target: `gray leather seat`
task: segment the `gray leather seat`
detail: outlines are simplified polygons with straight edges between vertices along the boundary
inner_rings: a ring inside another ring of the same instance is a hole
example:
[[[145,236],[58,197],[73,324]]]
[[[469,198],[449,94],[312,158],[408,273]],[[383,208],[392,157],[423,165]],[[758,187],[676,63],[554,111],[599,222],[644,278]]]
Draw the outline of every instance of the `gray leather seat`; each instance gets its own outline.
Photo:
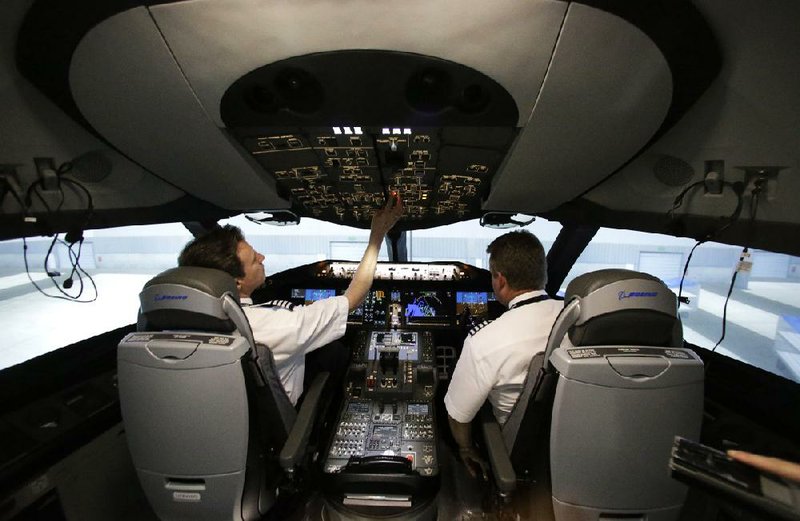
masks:
[[[308,455],[307,446],[327,374],[318,377],[304,396],[302,407],[297,412],[280,384],[269,349],[255,345],[247,319],[241,309],[234,279],[224,272],[205,268],[179,267],[165,272],[148,281],[140,295],[141,304],[137,332],[124,337],[118,347],[118,376],[121,407],[129,448],[142,486],[153,509],[161,520],[257,520],[275,504],[278,487],[304,464]]]
[[[565,307],[553,326],[546,351],[533,358],[521,397],[502,429],[484,414],[484,434],[498,490],[503,494],[513,493],[518,479],[530,478],[536,465],[550,463],[554,513],[558,520],[591,520],[622,515],[627,519],[667,520],[676,519],[685,496],[685,488],[670,478],[666,468],[674,435],[698,439],[703,405],[703,364],[691,350],[683,348],[682,329],[677,311],[677,298],[659,279],[643,273],[617,269],[599,271],[579,276],[570,283],[565,294]],[[572,347],[559,347],[566,335]]]

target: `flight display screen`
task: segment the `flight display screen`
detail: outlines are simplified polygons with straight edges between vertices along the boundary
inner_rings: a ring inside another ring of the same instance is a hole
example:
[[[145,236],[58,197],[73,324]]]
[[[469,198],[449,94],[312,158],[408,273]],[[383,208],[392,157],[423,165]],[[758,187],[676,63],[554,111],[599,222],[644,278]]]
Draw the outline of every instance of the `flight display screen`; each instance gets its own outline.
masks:
[[[429,407],[427,403],[407,403],[407,414],[412,415],[427,416],[429,413]]]
[[[404,314],[407,324],[449,323],[452,313],[452,293],[448,291],[408,291],[403,294]]]
[[[474,317],[482,319],[487,317],[489,296],[488,292],[456,292],[456,314],[460,317],[468,314]]]
[[[397,427],[392,425],[375,425],[373,428],[372,436],[380,438],[393,438],[397,436]]]
[[[308,305],[316,301],[335,296],[337,291],[334,289],[305,289],[303,294],[304,300],[304,304]]]
[[[348,323],[353,324],[365,324],[375,326],[385,326],[386,322],[388,301],[384,290],[370,290],[367,295],[363,303],[351,312],[348,316]]]

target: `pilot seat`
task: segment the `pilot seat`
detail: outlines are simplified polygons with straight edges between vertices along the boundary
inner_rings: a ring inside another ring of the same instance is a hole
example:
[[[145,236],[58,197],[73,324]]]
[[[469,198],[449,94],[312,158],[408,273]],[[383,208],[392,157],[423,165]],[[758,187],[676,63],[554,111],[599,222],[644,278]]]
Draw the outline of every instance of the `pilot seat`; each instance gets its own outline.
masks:
[[[670,477],[667,466],[674,436],[699,439],[702,418],[704,377],[703,364],[694,352],[683,347],[682,328],[677,310],[677,297],[659,279],[647,274],[621,269],[607,269],[578,276],[566,287],[565,306],[553,326],[545,352],[533,358],[520,400],[502,428],[484,413],[482,427],[498,492],[507,496],[515,490],[517,480],[532,479],[537,465],[546,464],[548,447],[553,510],[557,521],[593,521],[604,519],[671,521],[678,519],[687,488]],[[546,441],[549,425],[549,448]]]
[[[248,322],[240,306],[235,281],[225,272],[206,268],[180,267],[165,271],[148,282],[139,296],[141,303],[137,331],[126,336],[118,346],[118,384],[123,420],[130,452],[141,484],[153,510],[161,520],[255,520],[282,504],[281,499],[299,482],[309,456],[309,439],[322,402],[322,392],[328,373],[320,374],[307,391],[299,411],[294,408],[279,381],[269,349],[255,345]]]

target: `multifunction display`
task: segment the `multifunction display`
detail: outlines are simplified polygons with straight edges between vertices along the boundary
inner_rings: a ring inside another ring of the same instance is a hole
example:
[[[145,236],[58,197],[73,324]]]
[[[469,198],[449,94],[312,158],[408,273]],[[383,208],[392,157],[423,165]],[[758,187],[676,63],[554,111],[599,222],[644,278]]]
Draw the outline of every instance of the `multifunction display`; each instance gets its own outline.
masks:
[[[455,313],[460,324],[468,324],[486,319],[488,316],[489,302],[496,301],[493,292],[457,291],[455,301]]]

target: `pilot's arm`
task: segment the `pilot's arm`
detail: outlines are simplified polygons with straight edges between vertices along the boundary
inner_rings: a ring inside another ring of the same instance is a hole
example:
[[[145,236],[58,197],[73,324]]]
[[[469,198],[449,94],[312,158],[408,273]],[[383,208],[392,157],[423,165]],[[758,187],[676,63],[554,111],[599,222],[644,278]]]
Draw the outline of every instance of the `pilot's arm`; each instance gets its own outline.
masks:
[[[472,438],[472,421],[486,400],[492,388],[494,379],[481,359],[476,354],[476,347],[473,342],[474,337],[468,337],[465,341],[461,355],[456,365],[444,402],[449,418],[450,429],[459,448],[459,455],[473,478],[477,475],[475,466],[480,470],[484,479],[486,479],[487,466],[476,450]]]
[[[372,219],[370,235],[368,245],[350,284],[344,294],[348,300],[350,312],[356,309],[364,300],[372,284],[381,245],[386,234],[402,216],[403,210],[403,205],[399,195],[394,194],[389,199],[385,207],[376,211]]]
[[[471,423],[462,423],[455,420],[449,416],[449,425],[454,438],[459,448],[459,456],[472,477],[477,477],[476,467],[480,470],[481,476],[484,480],[488,479],[487,472],[487,465],[473,444],[471,431],[472,427]]]

